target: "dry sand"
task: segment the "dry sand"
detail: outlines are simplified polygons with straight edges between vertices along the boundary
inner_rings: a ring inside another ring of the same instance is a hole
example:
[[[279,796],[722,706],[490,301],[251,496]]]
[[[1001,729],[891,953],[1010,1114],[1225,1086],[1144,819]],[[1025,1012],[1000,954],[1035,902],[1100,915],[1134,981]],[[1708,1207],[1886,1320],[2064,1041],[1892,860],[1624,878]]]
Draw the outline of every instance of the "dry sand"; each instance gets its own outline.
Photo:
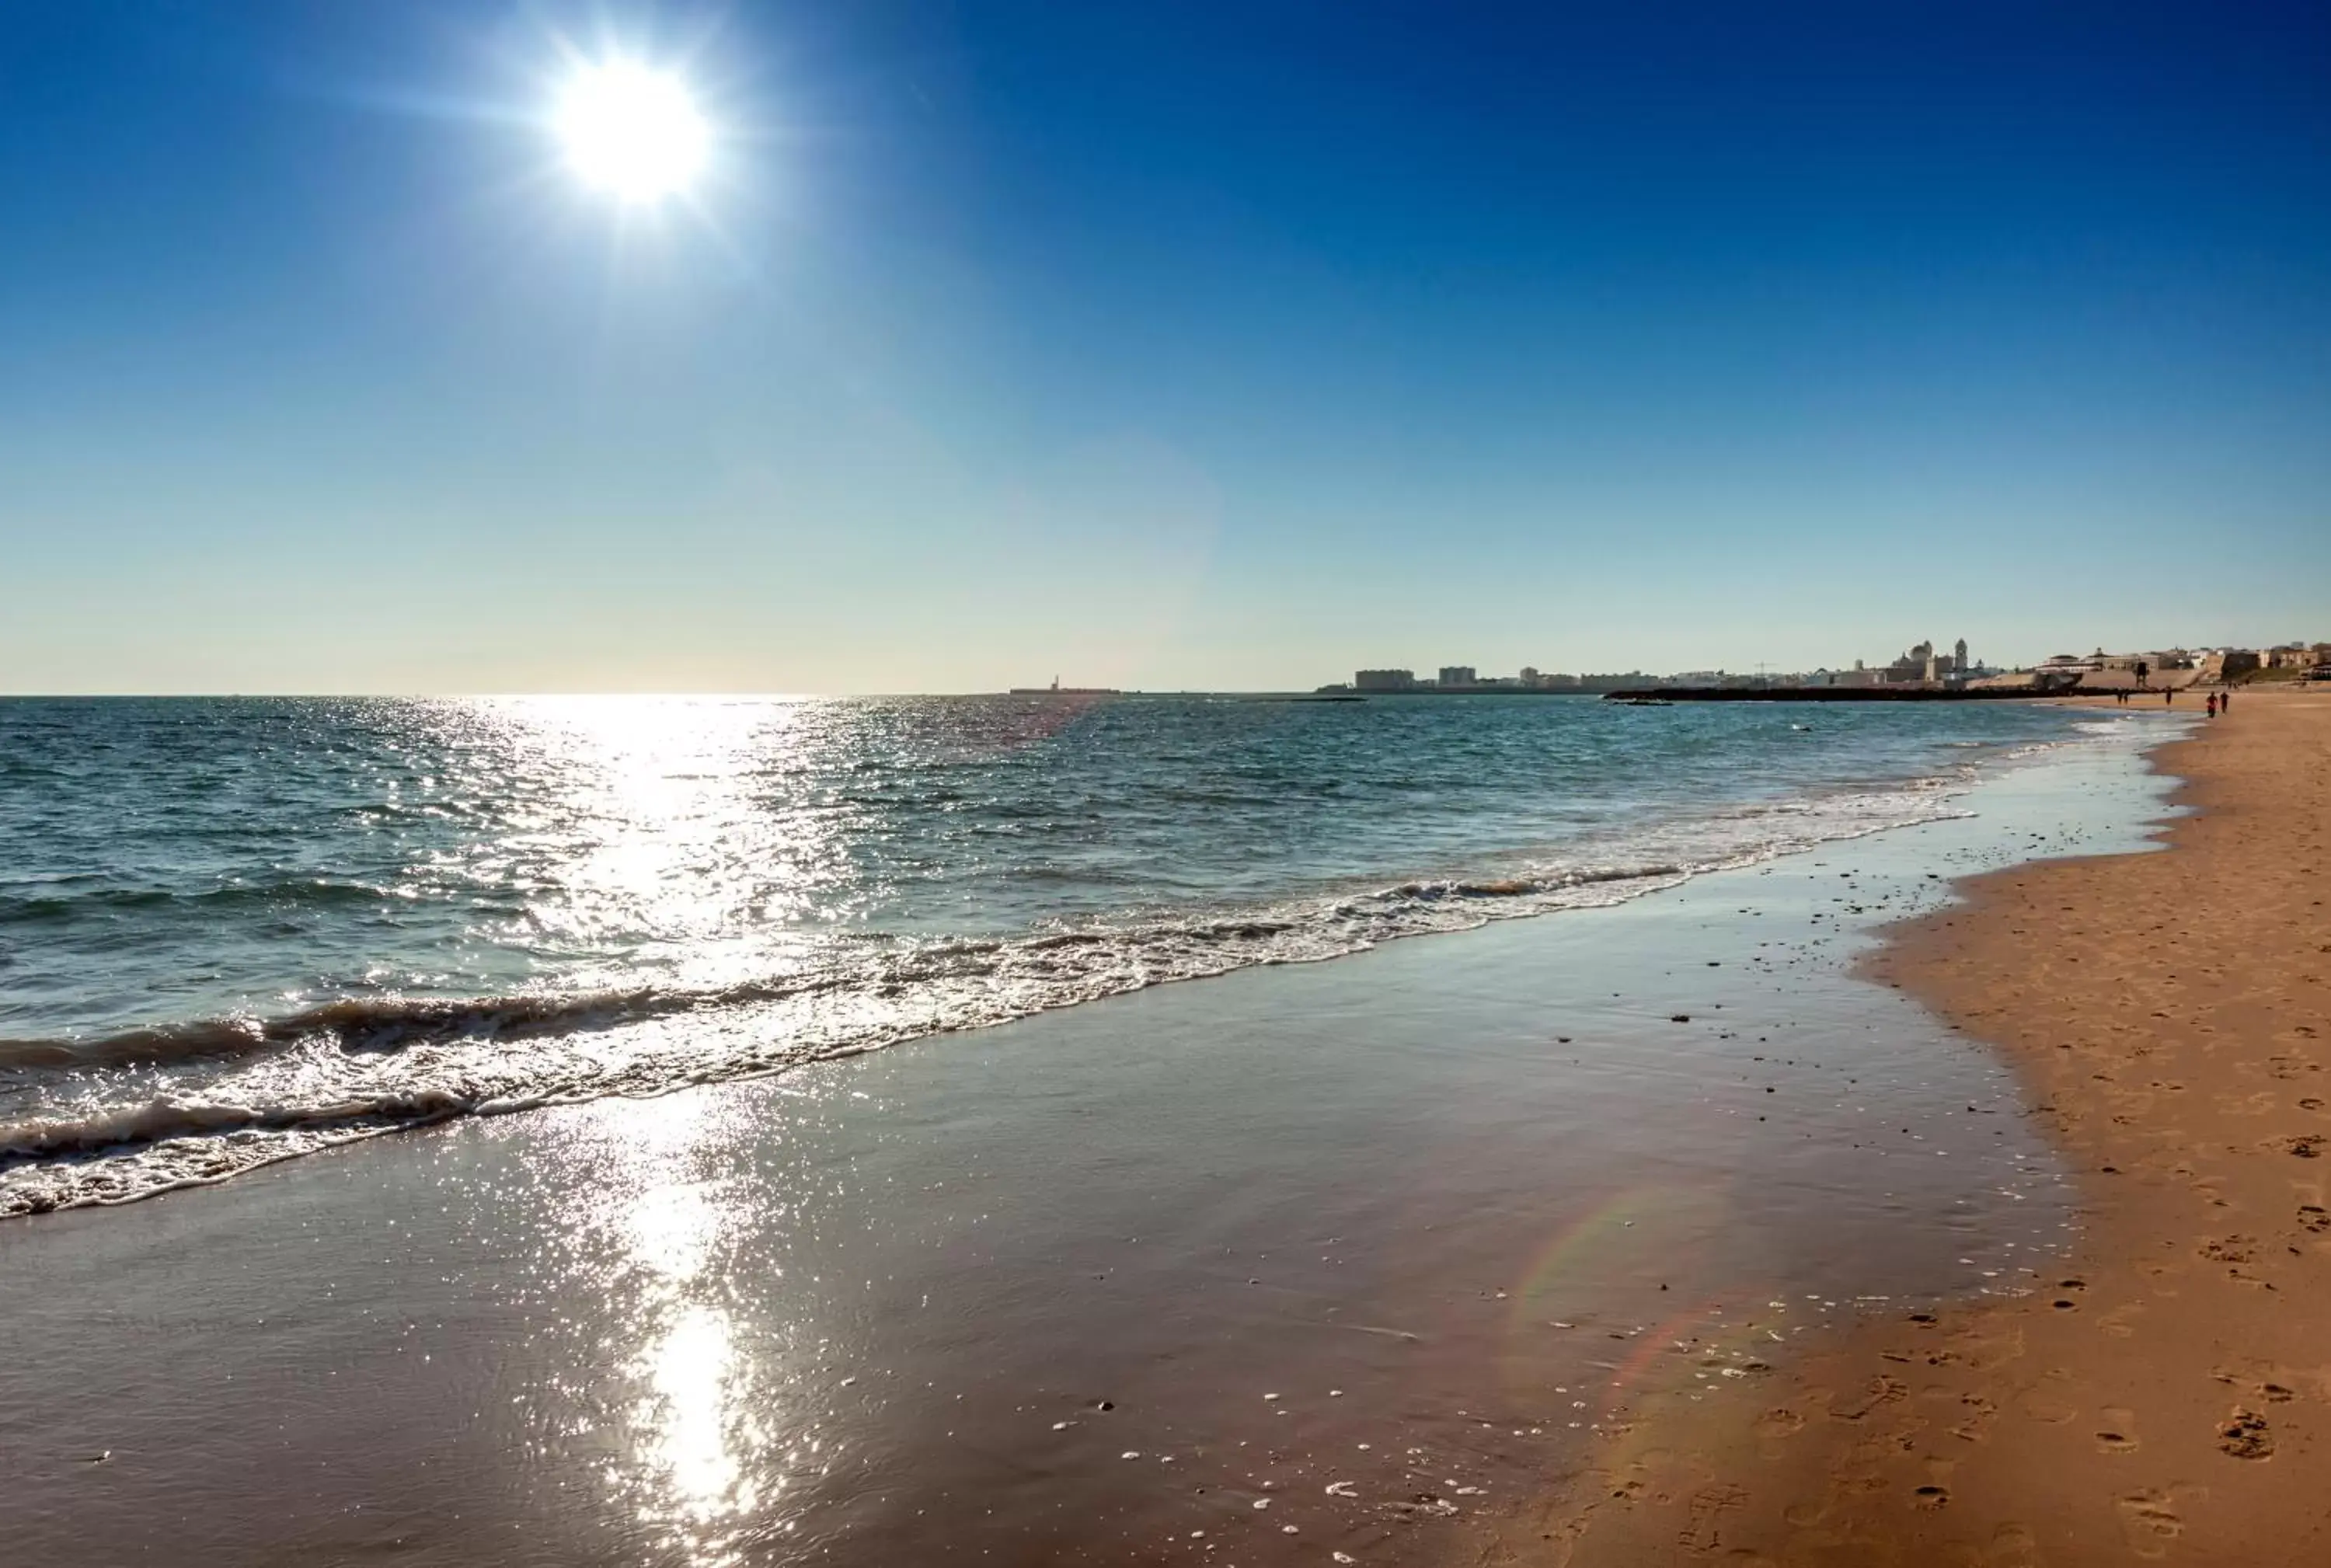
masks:
[[[2007,1055],[2082,1184],[2086,1225],[2072,1254],[2030,1295],[1867,1322],[1729,1405],[1647,1400],[1588,1490],[1544,1525],[1556,1562],[1575,1565],[1709,1562],[1844,1564],[2331,1563],[2331,693],[2244,691],[2241,709],[2161,753],[2160,765],[2189,781],[2168,851],[2019,866],[1968,883],[1969,902],[1904,928],[1874,968]]]

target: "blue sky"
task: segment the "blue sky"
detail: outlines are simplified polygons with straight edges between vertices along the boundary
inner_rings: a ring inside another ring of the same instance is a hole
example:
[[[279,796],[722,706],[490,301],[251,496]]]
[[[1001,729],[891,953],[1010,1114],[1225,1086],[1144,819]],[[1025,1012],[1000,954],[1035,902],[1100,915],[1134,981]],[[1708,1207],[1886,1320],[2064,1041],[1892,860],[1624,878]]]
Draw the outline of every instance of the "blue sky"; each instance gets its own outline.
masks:
[[[1813,667],[1960,636],[1999,660],[2087,647],[2331,635],[2331,31],[2319,7],[1340,5],[207,4],[112,1],[0,13],[0,690],[980,689],[1051,678],[1152,688],[1306,687],[1374,663],[1573,670]],[[629,213],[566,176],[546,123],[566,61],[616,50],[686,71],[721,135],[710,176],[690,202]]]

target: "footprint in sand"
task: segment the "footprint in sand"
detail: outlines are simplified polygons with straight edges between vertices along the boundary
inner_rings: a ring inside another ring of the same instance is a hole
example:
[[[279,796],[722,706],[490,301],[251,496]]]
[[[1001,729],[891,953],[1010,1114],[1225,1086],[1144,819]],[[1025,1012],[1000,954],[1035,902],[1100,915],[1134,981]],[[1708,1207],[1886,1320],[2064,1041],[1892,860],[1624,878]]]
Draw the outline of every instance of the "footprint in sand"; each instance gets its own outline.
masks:
[[[1851,1421],[1860,1421],[1879,1407],[1899,1402],[1908,1397],[1908,1388],[1894,1379],[1880,1376],[1872,1380],[1860,1397],[1850,1401],[1842,1406],[1833,1407],[1831,1412],[1834,1418]]]
[[[2021,1402],[2022,1412],[2028,1419],[2047,1424],[2059,1425],[2071,1421],[2079,1413],[2076,1408],[2068,1404],[2041,1397],[2026,1395]]]
[[[2238,1459],[2262,1460],[2270,1458],[2274,1451],[2274,1442],[2269,1424],[2263,1417],[2241,1407],[2237,1407],[2219,1429],[2219,1446],[2222,1451]]]
[[[1953,1436],[1970,1442],[1984,1441],[1987,1434],[1985,1430],[1997,1414],[1996,1402],[1981,1394],[1968,1393],[1961,1396],[1960,1404],[1964,1412],[1961,1421],[1948,1429]]]
[[[2032,1568],[2037,1562],[2037,1536],[2030,1527],[2020,1523],[2011,1521],[2001,1524],[1994,1529],[1990,1545],[1980,1560],[1984,1568]]]
[[[2201,1256],[2211,1260],[2229,1264],[2240,1264],[2250,1261],[2255,1255],[2257,1239],[2247,1235],[2233,1235],[2205,1242],[2199,1250]]]
[[[1915,1488],[1913,1497],[1915,1506],[1924,1509],[1938,1509],[1946,1506],[1949,1500],[1947,1489],[1938,1485],[1928,1484]]]
[[[1722,1548],[1722,1521],[1725,1514],[1746,1506],[1749,1495],[1740,1487],[1720,1483],[1699,1490],[1690,1500],[1688,1524],[1679,1535],[1679,1545],[1689,1553],[1710,1554]]]
[[[2120,1407],[2105,1407],[2098,1412],[2100,1425],[2095,1435],[2100,1451],[2107,1453],[2128,1453],[2137,1449],[2140,1444],[2136,1433],[2136,1415],[2132,1410]]]
[[[1766,1457],[1775,1457],[1780,1445],[1801,1431],[1806,1424],[1803,1416],[1788,1408],[1777,1407],[1767,1411],[1755,1420],[1753,1430]]]
[[[2131,1551],[2140,1558],[2157,1559],[2166,1555],[2172,1542],[2183,1533],[2184,1525],[2178,1501],[2171,1493],[2149,1488],[2126,1494],[2117,1499],[2117,1507],[2121,1518],[2125,1539]]]

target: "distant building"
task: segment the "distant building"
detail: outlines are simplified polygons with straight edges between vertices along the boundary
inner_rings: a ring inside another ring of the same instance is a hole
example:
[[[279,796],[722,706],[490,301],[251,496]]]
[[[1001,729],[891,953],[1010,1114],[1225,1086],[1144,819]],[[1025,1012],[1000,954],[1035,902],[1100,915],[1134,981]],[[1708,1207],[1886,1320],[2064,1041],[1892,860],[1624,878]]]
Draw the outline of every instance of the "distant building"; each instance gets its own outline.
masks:
[[[1938,652],[1932,641],[1921,641],[1876,673],[1880,684],[1939,684],[1958,679],[1970,670],[1965,639],[1959,640],[1951,653]]]
[[[1474,686],[1479,683],[1475,667],[1460,666],[1441,667],[1438,675],[1438,685],[1445,689]]]
[[[1363,670],[1356,672],[1354,686],[1357,691],[1403,691],[1413,689],[1417,683],[1413,671],[1403,669],[1394,670]]]
[[[1934,648],[1930,641],[1922,641],[1890,662],[1886,670],[1886,679],[1889,683],[1908,683],[1926,680],[1933,678]]]

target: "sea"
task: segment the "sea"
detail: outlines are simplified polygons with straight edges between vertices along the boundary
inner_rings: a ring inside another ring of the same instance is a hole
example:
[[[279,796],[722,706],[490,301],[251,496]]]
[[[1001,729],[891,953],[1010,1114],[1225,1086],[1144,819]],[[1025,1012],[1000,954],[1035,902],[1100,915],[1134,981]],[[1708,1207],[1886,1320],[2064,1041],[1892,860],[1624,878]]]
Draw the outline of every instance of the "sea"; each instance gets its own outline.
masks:
[[[2021,703],[1622,707],[1588,698],[1387,698],[1345,703],[1243,697],[1027,697],[870,698],[678,698],[20,699],[0,701],[0,1217],[132,1201],[423,1124],[782,1073],[813,1062],[1257,965],[1321,963],[1413,936],[1623,903],[1706,873],[1950,815],[1985,774],[2068,747],[2136,746],[2149,727],[2099,714]]]

